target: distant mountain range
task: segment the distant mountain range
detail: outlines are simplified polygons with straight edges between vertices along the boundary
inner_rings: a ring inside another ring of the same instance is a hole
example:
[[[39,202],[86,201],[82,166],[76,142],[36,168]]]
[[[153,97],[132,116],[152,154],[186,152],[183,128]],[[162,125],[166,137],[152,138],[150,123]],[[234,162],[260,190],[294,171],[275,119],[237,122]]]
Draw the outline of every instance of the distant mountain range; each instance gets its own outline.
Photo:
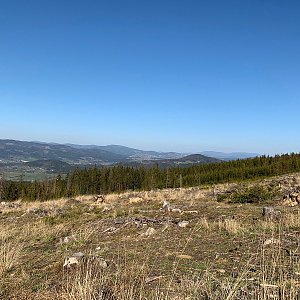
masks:
[[[180,158],[186,155],[188,155],[183,153],[169,152],[165,152],[147,151],[131,148],[125,146],[119,145],[95,146],[97,145],[83,145],[65,144],[73,148],[80,149],[97,149],[105,151],[119,155],[124,156],[128,159],[133,160],[138,159],[136,160],[165,159],[169,159]]]
[[[126,160],[127,156],[104,150],[102,147],[89,147],[83,148],[77,147],[73,147],[69,145],[47,143],[29,142],[10,140],[0,140],[0,159],[4,162],[17,162],[38,160],[45,159],[50,159],[59,160],[73,164],[100,164],[120,162]]]
[[[189,155],[181,157],[182,158],[168,159],[159,159],[153,160],[155,159],[145,160],[138,160],[127,162],[126,165],[136,166],[149,166],[149,167],[158,165],[159,167],[164,168],[174,167],[178,166],[185,167],[190,166],[195,164],[199,164],[212,163],[221,162],[221,160],[215,158],[209,157],[199,154],[192,154],[194,155]]]
[[[62,144],[38,142],[32,142],[0,139],[0,173],[8,173],[16,175],[20,173],[30,173],[49,174],[66,173],[76,167],[88,167],[96,165],[103,166],[122,164],[132,166],[138,166],[143,165],[148,166],[157,165],[161,167],[184,166],[189,166],[193,164],[210,163],[223,161],[257,156],[255,153],[226,153],[207,151],[190,155],[185,153],[169,152],[146,151],[127,147],[120,145],[109,145],[105,146],[89,145]]]

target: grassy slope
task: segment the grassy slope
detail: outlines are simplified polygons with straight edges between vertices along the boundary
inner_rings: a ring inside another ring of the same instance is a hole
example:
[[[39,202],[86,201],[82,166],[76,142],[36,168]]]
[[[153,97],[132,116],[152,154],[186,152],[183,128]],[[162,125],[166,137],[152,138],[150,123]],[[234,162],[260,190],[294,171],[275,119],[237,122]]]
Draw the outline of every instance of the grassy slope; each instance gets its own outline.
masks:
[[[128,193],[117,195],[107,195],[105,204],[97,204],[89,200],[88,196],[77,201],[60,200],[43,203],[15,203],[13,208],[4,203],[0,217],[0,299],[175,299],[272,299],[297,299],[300,282],[300,263],[298,259],[298,235],[300,228],[299,208],[288,208],[280,206],[278,201],[270,204],[278,206],[283,214],[282,221],[264,221],[261,215],[262,208],[267,203],[255,204],[232,204],[215,202],[216,193],[244,185],[279,185],[284,189],[298,184],[299,174],[259,182],[219,185],[214,187],[167,190],[152,192]],[[72,253],[82,251],[87,257],[79,266],[72,268],[63,268],[64,258]],[[182,212],[166,212],[160,209],[165,199]],[[101,270],[95,256],[104,258],[109,264],[108,268]],[[152,236],[142,235],[151,226],[157,231]],[[178,227],[178,221],[189,221],[189,225],[185,228]],[[71,236],[71,242],[65,244],[60,241],[67,236]],[[269,238],[273,238],[269,245],[263,245]]]

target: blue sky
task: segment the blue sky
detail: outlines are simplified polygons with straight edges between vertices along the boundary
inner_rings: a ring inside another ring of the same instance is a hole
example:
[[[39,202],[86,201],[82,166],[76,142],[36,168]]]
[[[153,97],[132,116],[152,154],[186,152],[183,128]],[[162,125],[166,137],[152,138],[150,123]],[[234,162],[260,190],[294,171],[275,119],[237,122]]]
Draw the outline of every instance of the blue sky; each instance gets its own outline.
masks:
[[[274,154],[300,151],[300,1],[254,0],[250,1],[230,0],[203,1],[199,0],[104,1],[50,0],[26,1],[0,0],[0,138],[83,144],[121,144],[138,148],[165,151],[200,152],[205,150],[228,151],[243,151]]]

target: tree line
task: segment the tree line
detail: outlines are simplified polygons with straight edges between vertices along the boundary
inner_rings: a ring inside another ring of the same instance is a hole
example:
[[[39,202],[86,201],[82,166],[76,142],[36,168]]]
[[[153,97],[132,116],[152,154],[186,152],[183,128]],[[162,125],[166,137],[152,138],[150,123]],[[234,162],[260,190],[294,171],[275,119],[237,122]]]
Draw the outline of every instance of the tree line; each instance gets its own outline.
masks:
[[[157,166],[149,167],[132,167],[120,165],[109,167],[95,167],[88,169],[77,169],[69,173],[65,176],[58,175],[55,179],[49,179],[42,181],[27,182],[22,180],[18,181],[1,180],[0,185],[0,201],[11,201],[19,199],[27,201],[33,201],[37,200],[42,201],[64,197],[74,197],[80,195],[118,193],[130,190],[134,191],[197,186],[259,178],[285,174],[295,172],[300,172],[300,154],[290,153],[292,154],[277,155],[273,157],[267,156],[209,164],[199,164],[188,167],[175,167],[164,169]]]

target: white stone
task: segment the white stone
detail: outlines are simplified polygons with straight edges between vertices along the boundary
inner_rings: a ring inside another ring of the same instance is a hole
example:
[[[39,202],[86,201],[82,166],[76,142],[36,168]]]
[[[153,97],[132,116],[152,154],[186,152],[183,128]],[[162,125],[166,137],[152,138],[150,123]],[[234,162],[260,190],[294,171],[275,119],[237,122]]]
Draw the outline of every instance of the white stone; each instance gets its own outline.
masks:
[[[156,231],[153,227],[149,227],[146,232],[141,235],[144,236],[150,236],[155,234],[156,232]]]
[[[186,228],[189,224],[189,222],[187,221],[182,221],[178,223],[178,226],[182,228]]]
[[[72,267],[70,266],[75,265],[79,263],[80,259],[81,259],[85,256],[84,255],[82,252],[79,252],[75,253],[71,256],[70,257],[66,257],[64,263],[63,267]]]
[[[69,257],[65,258],[65,259],[63,267],[70,267],[71,265],[78,264],[79,262],[78,258],[76,257]]]
[[[280,240],[272,238],[268,239],[264,242],[264,246],[272,244],[280,244]]]

